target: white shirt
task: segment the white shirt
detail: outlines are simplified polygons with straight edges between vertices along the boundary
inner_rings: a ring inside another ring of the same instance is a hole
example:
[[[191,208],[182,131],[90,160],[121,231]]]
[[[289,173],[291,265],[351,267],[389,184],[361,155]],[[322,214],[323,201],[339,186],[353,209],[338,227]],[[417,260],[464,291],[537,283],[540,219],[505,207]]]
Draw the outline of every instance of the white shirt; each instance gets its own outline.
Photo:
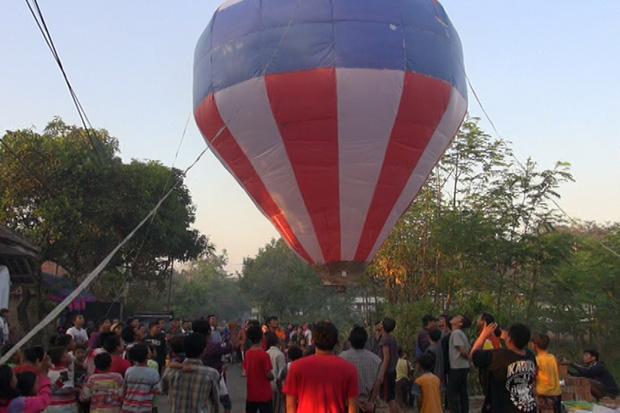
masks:
[[[76,344],[77,345],[87,344],[89,339],[86,331],[83,327],[79,329],[74,326],[66,330],[66,334],[70,335],[73,337]]]
[[[0,343],[2,345],[3,345],[8,342],[10,337],[9,335],[10,333],[8,324],[7,320],[3,317],[0,317],[0,328],[2,331],[2,341],[4,342]]]
[[[278,390],[276,382],[279,377],[286,366],[286,359],[284,354],[279,348],[275,346],[271,346],[267,351],[271,360],[272,366],[272,373],[275,379],[271,381],[272,390],[276,391]]]

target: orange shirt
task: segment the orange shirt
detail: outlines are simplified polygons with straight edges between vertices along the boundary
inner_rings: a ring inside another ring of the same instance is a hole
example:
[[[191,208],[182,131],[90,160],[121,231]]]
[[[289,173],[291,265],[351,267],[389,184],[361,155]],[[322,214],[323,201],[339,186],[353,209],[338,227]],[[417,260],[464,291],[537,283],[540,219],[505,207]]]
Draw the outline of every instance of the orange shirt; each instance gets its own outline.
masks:
[[[435,375],[431,373],[424,373],[414,381],[421,389],[421,394],[420,413],[443,413],[441,395],[440,382],[439,378]]]
[[[557,361],[554,355],[544,351],[540,351],[536,357],[538,368],[538,372],[536,384],[536,391],[539,396],[558,396],[562,394],[560,383],[559,371]]]

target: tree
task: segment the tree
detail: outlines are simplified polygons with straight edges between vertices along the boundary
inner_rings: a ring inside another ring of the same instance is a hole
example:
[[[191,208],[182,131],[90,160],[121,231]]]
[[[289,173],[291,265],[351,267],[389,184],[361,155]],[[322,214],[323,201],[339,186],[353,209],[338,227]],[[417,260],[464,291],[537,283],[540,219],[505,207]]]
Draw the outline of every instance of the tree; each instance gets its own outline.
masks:
[[[167,275],[171,260],[187,261],[198,257],[210,247],[206,238],[191,228],[195,218],[195,211],[188,189],[183,183],[180,171],[171,169],[153,161],[124,164],[118,155],[118,141],[105,130],[98,130],[90,133],[79,127],[67,125],[57,117],[40,134],[30,129],[5,132],[0,150],[0,223],[28,237],[40,247],[43,260],[53,260],[66,268],[74,279],[78,279],[96,266],[141,220],[171,185],[180,182],[152,221],[139,232],[130,243],[112,262],[109,271],[139,279],[161,278]]]
[[[259,310],[262,317],[274,315],[287,322],[310,322],[322,319],[330,319],[342,329],[349,325],[354,321],[358,321],[356,315],[352,313],[351,295],[340,294],[323,286],[316,272],[292,252],[286,245],[283,240],[273,240],[260,249],[255,258],[245,258],[240,279],[240,286],[249,303]]]
[[[250,308],[246,301],[241,299],[241,292],[238,279],[226,272],[225,267],[227,263],[226,251],[220,255],[212,254],[200,260],[193,262],[189,268],[180,272],[174,279],[172,299],[174,313],[186,317],[194,317],[205,316],[209,314],[217,314],[220,319],[227,320],[235,320],[244,318],[250,313]]]

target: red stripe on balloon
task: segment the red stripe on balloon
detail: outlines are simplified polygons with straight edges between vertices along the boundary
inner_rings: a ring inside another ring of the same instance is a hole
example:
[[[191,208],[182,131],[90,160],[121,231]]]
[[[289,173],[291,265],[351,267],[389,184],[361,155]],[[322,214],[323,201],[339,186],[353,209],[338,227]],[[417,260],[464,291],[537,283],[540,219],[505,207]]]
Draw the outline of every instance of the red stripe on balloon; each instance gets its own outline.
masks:
[[[441,120],[449,103],[451,94],[451,86],[444,81],[415,73],[408,72],[405,76],[405,82],[399,110],[391,135],[380,175],[366,219],[355,257],[355,261],[366,261],[379,236],[384,225],[428,144]]]
[[[339,175],[336,71],[332,69],[315,69],[310,71],[271,75],[266,77],[267,90],[273,113],[295,174],[298,185],[314,227],[323,255],[325,262],[341,261],[339,186]]]
[[[275,202],[249,160],[228,129],[226,128],[217,136],[218,132],[225,126],[215,102],[214,95],[210,95],[200,106],[195,113],[196,122],[203,135],[224,162],[226,166],[236,178],[254,201],[268,217],[286,241],[302,258],[313,264],[314,262],[296,237],[283,212]]]

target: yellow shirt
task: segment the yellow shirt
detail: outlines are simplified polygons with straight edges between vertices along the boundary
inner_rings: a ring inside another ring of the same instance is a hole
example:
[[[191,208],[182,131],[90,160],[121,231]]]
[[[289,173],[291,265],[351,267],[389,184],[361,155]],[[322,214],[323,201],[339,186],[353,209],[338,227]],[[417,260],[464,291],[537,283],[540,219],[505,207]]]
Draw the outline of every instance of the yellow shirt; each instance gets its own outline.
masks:
[[[558,396],[562,394],[560,386],[560,380],[558,366],[555,356],[549,353],[541,351],[537,355],[536,359],[538,366],[538,371],[536,387],[537,394],[541,396]]]
[[[420,413],[443,413],[440,385],[440,381],[438,377],[431,373],[425,373],[416,379],[414,383],[419,386],[421,390]]]
[[[398,381],[404,378],[408,378],[409,374],[409,363],[406,359],[400,358],[399,358],[397,362],[396,369],[396,381]]]

